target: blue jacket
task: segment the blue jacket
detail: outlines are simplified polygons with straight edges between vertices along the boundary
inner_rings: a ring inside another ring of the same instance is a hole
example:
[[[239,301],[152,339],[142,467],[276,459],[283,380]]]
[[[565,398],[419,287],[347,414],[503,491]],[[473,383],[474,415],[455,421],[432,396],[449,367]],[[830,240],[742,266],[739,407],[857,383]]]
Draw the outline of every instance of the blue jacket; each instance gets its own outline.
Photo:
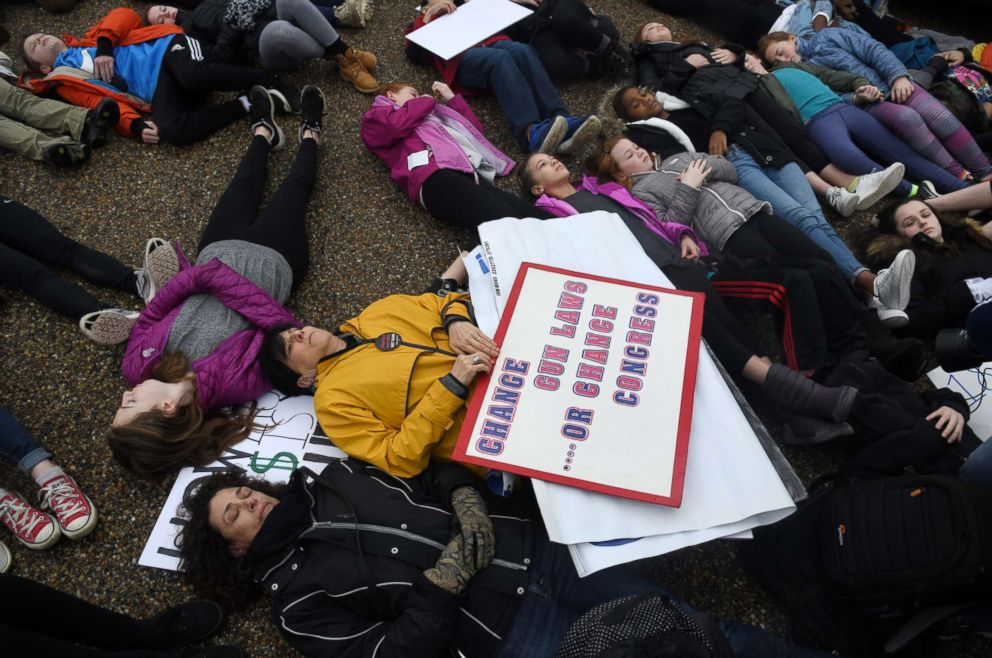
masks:
[[[804,62],[832,69],[850,72],[868,79],[886,95],[890,92],[892,83],[901,76],[909,76],[907,69],[897,57],[880,42],[850,30],[833,28],[828,28],[820,31],[808,39],[798,38],[796,48]]]

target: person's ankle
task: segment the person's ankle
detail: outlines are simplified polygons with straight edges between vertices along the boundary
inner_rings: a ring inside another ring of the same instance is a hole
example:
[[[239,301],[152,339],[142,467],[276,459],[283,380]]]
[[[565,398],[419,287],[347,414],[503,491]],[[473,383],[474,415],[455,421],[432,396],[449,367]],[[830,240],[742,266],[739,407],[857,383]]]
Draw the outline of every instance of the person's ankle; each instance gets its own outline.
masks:
[[[272,136],[272,132],[268,128],[263,125],[260,125],[255,128],[253,135],[263,137],[267,142],[271,142]]]
[[[304,131],[303,135],[303,139],[310,139],[314,141],[318,146],[321,142],[320,137],[320,133],[309,129]]]

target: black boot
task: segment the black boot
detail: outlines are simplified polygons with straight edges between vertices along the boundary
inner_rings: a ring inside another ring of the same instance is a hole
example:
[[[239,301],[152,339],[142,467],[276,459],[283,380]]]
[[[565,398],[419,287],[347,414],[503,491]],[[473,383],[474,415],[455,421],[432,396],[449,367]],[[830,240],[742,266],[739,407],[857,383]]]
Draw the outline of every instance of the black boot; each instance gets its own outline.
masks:
[[[878,359],[886,370],[908,382],[914,382],[925,373],[930,354],[924,341],[912,337],[898,338],[882,323],[874,309],[867,309],[863,315],[863,323],[868,339],[871,355]]]

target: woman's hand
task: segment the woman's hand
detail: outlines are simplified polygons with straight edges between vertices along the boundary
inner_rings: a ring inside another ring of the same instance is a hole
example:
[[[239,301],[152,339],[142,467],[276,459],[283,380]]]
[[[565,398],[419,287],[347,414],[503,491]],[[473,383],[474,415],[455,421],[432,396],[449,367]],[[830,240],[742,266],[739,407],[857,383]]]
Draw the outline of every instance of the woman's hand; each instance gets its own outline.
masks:
[[[891,97],[893,102],[901,104],[906,102],[912,94],[914,90],[914,84],[905,76],[901,76],[892,84]]]
[[[424,24],[428,23],[438,17],[447,14],[453,13],[456,9],[456,5],[450,1],[445,1],[434,5],[428,9],[424,15]]]
[[[435,98],[438,98],[442,102],[446,103],[452,99],[455,94],[448,85],[440,81],[435,81],[431,88]]]
[[[859,105],[876,102],[881,100],[885,97],[878,88],[872,85],[862,85],[855,89],[854,94],[854,104]]]
[[[681,257],[686,260],[692,261],[697,260],[700,256],[700,250],[698,245],[688,233],[684,233],[680,239]]]
[[[450,374],[467,388],[471,385],[477,375],[481,373],[488,373],[491,371],[492,361],[487,355],[477,352],[473,354],[461,355],[457,357],[451,369]]]
[[[711,52],[711,56],[714,61],[720,64],[731,64],[737,61],[737,54],[725,48],[717,48]]]
[[[685,57],[685,61],[686,61],[695,68],[700,68],[709,65],[710,61],[704,56],[698,53],[694,53]]]
[[[965,424],[964,416],[959,412],[947,406],[942,406],[926,417],[927,421],[936,421],[935,428],[941,432],[941,436],[946,439],[947,443],[956,443],[960,441],[962,437]]]
[[[749,51],[745,56],[745,67],[748,71],[757,75],[763,75],[768,74],[768,72],[763,65],[760,59]]]
[[[682,183],[698,190],[703,185],[712,171],[705,159],[700,158],[692,161],[683,171],[679,178]]]
[[[938,53],[941,57],[947,60],[949,66],[954,66],[961,65],[964,61],[965,58],[963,53],[959,50],[951,50]]]
[[[725,155],[728,151],[728,142],[726,133],[721,130],[715,130],[711,133],[708,145],[708,153],[711,155]]]
[[[476,326],[468,321],[459,321],[450,324],[448,328],[449,342],[452,350],[458,354],[465,355],[480,353],[487,355],[494,360],[498,355],[499,347]]]

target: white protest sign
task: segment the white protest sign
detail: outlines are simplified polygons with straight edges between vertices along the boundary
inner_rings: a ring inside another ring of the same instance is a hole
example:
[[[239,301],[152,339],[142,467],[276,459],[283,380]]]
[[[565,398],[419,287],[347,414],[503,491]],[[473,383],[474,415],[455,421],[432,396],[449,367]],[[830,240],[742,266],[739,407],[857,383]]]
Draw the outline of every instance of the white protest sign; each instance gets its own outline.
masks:
[[[483,377],[476,386],[453,458],[555,482],[676,507],[681,501],[702,319],[702,295],[530,264],[522,265],[495,340],[502,348],[492,376]],[[637,455],[637,459],[616,459],[617,454]]]
[[[509,0],[472,0],[457,8],[453,13],[435,18],[422,27],[406,35],[407,39],[445,60],[451,59],[500,31],[530,15],[531,11]]]
[[[220,471],[239,466],[250,475],[257,475],[274,482],[286,482],[294,468],[306,466],[319,473],[325,464],[336,458],[346,457],[324,434],[316,420],[312,396],[283,397],[271,391],[258,400],[259,407],[256,424],[267,428],[252,433],[249,437],[227,450],[218,461],[203,467],[185,468],[180,472],[139,559],[139,565],[176,571],[179,567],[179,553],[175,545],[175,538],[185,521],[178,514],[179,505],[200,480]]]
[[[946,387],[962,395],[969,407],[971,414],[968,424],[982,442],[992,436],[992,402],[988,402],[986,398],[992,384],[992,362],[987,362],[978,367],[956,372],[949,373],[938,367],[928,373],[930,379],[936,387]]]

